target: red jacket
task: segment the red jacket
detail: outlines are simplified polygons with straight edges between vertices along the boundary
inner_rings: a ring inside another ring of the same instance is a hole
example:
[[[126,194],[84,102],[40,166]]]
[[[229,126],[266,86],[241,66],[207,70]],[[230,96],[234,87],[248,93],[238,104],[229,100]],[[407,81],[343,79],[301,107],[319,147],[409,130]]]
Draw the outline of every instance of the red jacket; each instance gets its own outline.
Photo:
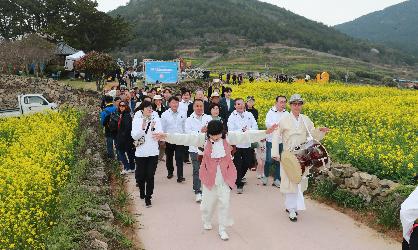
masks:
[[[224,138],[223,141],[225,152],[225,156],[221,158],[211,158],[212,148],[212,143],[206,143],[205,149],[203,153],[203,157],[199,173],[199,177],[201,181],[208,189],[212,189],[215,184],[216,173],[217,171],[217,166],[220,165],[222,176],[226,184],[227,184],[232,188],[236,188],[236,183],[237,173],[236,168],[232,160],[231,153],[231,147]]]

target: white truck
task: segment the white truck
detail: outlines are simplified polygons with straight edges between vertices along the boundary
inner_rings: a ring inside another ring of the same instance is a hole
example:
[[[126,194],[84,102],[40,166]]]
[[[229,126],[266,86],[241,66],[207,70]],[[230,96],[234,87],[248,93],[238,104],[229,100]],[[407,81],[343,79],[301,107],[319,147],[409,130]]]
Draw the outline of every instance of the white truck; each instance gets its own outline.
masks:
[[[5,117],[13,117],[23,115],[40,112],[47,110],[57,110],[58,107],[56,103],[50,102],[41,94],[28,94],[24,95],[18,95],[18,107],[13,109],[0,109],[0,118]]]

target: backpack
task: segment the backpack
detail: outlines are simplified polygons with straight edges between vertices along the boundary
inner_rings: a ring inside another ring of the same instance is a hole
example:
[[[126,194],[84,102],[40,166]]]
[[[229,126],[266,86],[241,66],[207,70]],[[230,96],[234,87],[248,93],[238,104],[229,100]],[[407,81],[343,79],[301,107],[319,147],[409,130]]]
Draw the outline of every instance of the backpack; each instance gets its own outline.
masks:
[[[110,132],[116,132],[118,130],[118,126],[119,116],[116,112],[112,112],[111,114],[110,112],[110,116],[107,126]]]

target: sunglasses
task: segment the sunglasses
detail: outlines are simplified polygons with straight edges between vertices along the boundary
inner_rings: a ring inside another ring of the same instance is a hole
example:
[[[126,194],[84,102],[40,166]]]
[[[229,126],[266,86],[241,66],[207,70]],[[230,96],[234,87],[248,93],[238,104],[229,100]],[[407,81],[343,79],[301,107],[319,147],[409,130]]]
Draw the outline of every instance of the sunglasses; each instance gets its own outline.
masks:
[[[292,103],[290,104],[292,105],[297,106],[301,106],[304,104],[301,102],[294,102]]]

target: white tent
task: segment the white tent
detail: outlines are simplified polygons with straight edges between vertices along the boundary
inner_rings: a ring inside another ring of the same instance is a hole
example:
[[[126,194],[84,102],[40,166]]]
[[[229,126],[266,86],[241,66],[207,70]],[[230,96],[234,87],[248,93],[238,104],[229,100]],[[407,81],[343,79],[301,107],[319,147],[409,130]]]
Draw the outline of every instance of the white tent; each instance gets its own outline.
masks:
[[[67,56],[66,56],[64,68],[68,71],[72,71],[74,68],[74,62],[78,60],[84,56],[86,54],[82,51],[79,51],[74,54]]]

